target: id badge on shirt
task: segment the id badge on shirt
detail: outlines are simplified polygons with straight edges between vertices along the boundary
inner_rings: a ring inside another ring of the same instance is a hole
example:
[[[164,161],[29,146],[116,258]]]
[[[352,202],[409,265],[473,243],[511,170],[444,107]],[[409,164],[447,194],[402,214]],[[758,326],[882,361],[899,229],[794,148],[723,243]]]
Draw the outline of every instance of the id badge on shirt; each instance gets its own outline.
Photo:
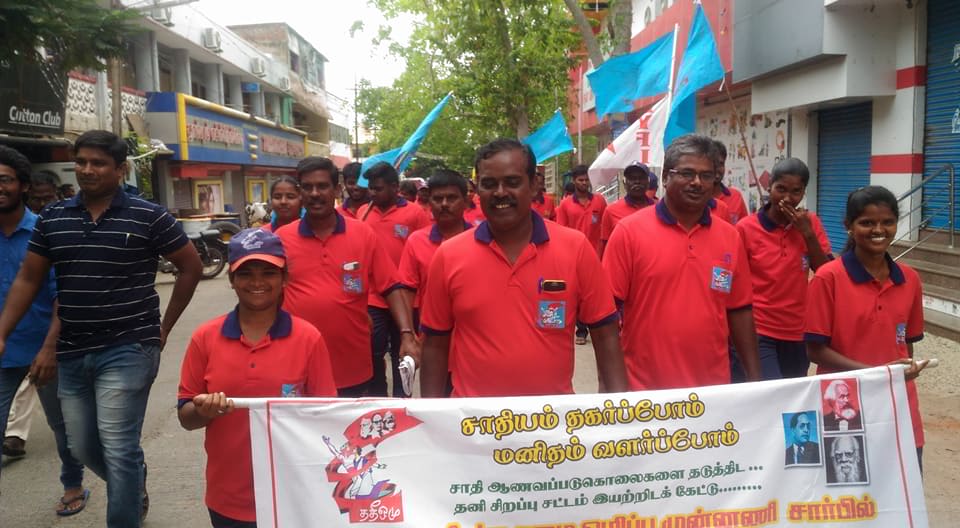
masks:
[[[404,239],[404,240],[408,237],[409,233],[409,227],[405,225],[401,224],[394,224],[394,235],[398,238]]]
[[[359,262],[350,262],[344,264],[342,267],[342,287],[344,292],[352,294],[362,294],[363,290],[362,276],[360,272],[360,266]]]
[[[906,323],[900,323],[896,325],[896,345],[906,345]]]
[[[720,266],[714,266],[712,269],[712,274],[710,286],[711,289],[724,293],[730,293],[732,285],[732,272],[729,270]]]
[[[541,298],[538,302],[537,321],[537,327],[547,329],[564,329],[566,326],[566,301],[559,299],[545,299]],[[554,296],[563,296],[566,292],[566,282],[562,280],[548,280],[540,279],[538,286],[538,293],[543,296],[547,297]]]
[[[299,397],[304,395],[303,384],[301,383],[293,383],[289,384],[281,384],[281,397],[286,398],[290,398]]]
[[[591,224],[595,224],[599,223],[600,219],[600,215],[596,212],[592,212],[591,215]]]

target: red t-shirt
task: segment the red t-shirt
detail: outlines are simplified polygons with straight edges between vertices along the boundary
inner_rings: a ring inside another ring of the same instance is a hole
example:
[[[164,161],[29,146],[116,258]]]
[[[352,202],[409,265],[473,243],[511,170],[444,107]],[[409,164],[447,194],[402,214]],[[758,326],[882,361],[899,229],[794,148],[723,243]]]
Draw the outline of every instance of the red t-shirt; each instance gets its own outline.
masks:
[[[879,366],[910,356],[907,344],[922,340],[924,331],[924,319],[921,281],[916,271],[906,265],[896,263],[887,255],[890,277],[882,283],[874,279],[866,270],[851,250],[818,269],[808,288],[805,329],[805,341],[823,343],[838,353],[865,364]],[[915,381],[910,380],[906,385],[917,448],[924,446],[924,437]],[[832,372],[822,367],[818,367],[817,374]]]
[[[552,221],[556,217],[555,206],[555,197],[549,193],[544,193],[539,201],[535,195],[531,202],[531,208],[534,210],[544,218]]]
[[[722,202],[727,206],[728,212],[728,216],[727,221],[735,225],[741,219],[749,215],[743,195],[737,188],[720,184],[720,194],[715,196],[718,201]]]
[[[438,226],[434,225],[417,231],[410,236],[405,246],[398,270],[399,281],[403,286],[416,291],[414,302],[414,308],[419,308],[422,304],[423,295],[427,281],[429,266],[436,251],[444,241]],[[464,222],[464,230],[470,230],[473,226]]]
[[[615,226],[623,219],[649,205],[653,205],[655,201],[650,199],[645,196],[643,204],[634,202],[625,196],[607,207],[602,214],[600,240],[604,243],[608,241],[612,233]]]
[[[404,246],[409,235],[420,229],[431,225],[430,214],[416,204],[412,204],[403,198],[398,198],[396,205],[391,207],[384,211],[370,203],[362,206],[357,213],[357,217],[372,228],[385,248],[395,267],[399,265]],[[389,306],[379,292],[371,291],[368,300],[368,305],[385,309]]]
[[[366,381],[372,377],[372,357],[370,353],[370,329],[367,306],[369,292],[386,293],[398,286],[395,267],[379,238],[367,224],[337,214],[337,225],[332,234],[325,239],[318,239],[305,221],[299,220],[276,231],[283,243],[290,272],[284,295],[284,308],[311,323],[322,333],[330,349],[334,376],[338,387],[349,387]]]
[[[726,222],[718,221],[705,210],[698,224],[687,232],[668,211],[664,200],[644,209],[620,222],[606,246],[603,263],[617,299],[623,302],[623,325],[621,337],[631,390],[678,388],[730,383],[727,311],[749,308],[752,301],[750,272],[745,252],[736,229]]]
[[[251,397],[335,397],[336,393],[327,347],[319,332],[310,324],[281,310],[268,334],[257,343],[251,343],[242,336],[236,310],[204,323],[193,333],[182,363],[178,399],[181,406],[197,395],[223,391],[230,398]],[[205,428],[204,446],[207,455],[205,504],[211,509],[230,518],[251,522],[256,520],[248,413],[246,409],[237,409],[231,413],[212,420]]]
[[[556,210],[556,222],[564,226],[579,230],[584,233],[595,250],[599,253],[601,236],[600,237],[601,220],[607,203],[601,194],[590,194],[588,203],[584,205],[579,202],[575,194],[562,200]]]
[[[755,214],[741,219],[736,225],[744,244],[751,270],[754,300],[754,317],[758,334],[785,341],[803,341],[803,336],[807,286],[809,281],[810,261],[804,236],[789,224],[785,226],[773,222],[767,215],[769,204]],[[824,253],[829,256],[831,250],[829,241],[819,218],[814,213],[808,213],[812,228]]]
[[[464,211],[464,221],[474,227],[477,226],[485,220],[485,216],[481,208],[478,204],[468,202],[467,207]]]
[[[612,294],[595,252],[581,233],[544,220],[532,211],[534,225],[531,240],[514,264],[510,264],[493,238],[488,224],[484,223],[475,229],[447,240],[438,249],[431,264],[422,310],[422,328],[426,334],[451,334],[451,348],[457,356],[449,360],[455,396],[468,397],[561,394],[573,392],[574,347],[573,342],[576,320],[594,327],[614,322],[617,316]]]
[[[709,199],[708,205],[711,215],[732,225],[731,217],[728,206],[722,201],[715,198]]]

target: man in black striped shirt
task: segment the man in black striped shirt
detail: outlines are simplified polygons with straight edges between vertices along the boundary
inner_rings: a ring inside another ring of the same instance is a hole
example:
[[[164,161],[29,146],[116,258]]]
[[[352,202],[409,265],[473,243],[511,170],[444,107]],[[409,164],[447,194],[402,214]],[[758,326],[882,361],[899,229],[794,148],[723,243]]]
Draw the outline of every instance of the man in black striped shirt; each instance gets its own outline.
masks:
[[[108,131],[89,131],[78,138],[74,147],[79,195],[47,207],[38,218],[26,257],[8,295],[0,320],[0,356],[5,342],[32,301],[52,265],[56,274],[61,328],[57,349],[59,390],[71,454],[107,482],[108,503],[107,522],[108,527],[139,527],[146,512],[145,468],[140,439],[148,395],[159,366],[160,353],[168,333],[190,301],[202,270],[198,254],[175,219],[161,206],[123,193],[122,186],[127,170],[125,142]],[[180,272],[162,322],[154,283],[159,254],[174,263]]]

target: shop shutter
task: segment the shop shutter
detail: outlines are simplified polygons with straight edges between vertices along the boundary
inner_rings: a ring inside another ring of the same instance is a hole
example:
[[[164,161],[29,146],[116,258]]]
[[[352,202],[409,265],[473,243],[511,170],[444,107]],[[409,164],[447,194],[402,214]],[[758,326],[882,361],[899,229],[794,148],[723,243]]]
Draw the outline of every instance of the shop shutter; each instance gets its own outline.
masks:
[[[960,172],[960,23],[960,3],[955,0],[929,0],[928,10],[927,77],[924,146],[924,177],[929,176],[950,162]],[[948,223],[946,208],[949,198],[947,190],[948,178],[943,176],[929,182],[924,190],[926,203],[923,217],[934,214],[932,227],[946,227]],[[960,205],[960,189],[954,189],[956,203]],[[960,226],[960,213],[955,216],[956,225]]]
[[[834,109],[819,111],[818,171],[817,184],[817,214],[821,218],[835,253],[840,253],[848,238],[843,223],[848,194],[855,189],[868,185],[870,180],[872,102]]]

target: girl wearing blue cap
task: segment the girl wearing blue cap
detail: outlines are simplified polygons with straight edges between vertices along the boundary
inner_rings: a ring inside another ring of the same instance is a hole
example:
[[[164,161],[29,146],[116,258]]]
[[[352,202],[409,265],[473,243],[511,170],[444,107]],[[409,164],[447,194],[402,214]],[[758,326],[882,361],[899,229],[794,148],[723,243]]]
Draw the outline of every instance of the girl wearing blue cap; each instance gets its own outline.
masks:
[[[238,304],[233,311],[203,324],[194,332],[183,361],[178,396],[178,415],[181,425],[188,430],[205,428],[205,448],[207,456],[205,501],[214,527],[256,527],[256,516],[248,416],[245,409],[236,409],[232,397],[336,397],[336,391],[327,348],[319,332],[309,323],[282,310],[283,289],[287,279],[286,257],[279,236],[260,229],[247,229],[233,236],[228,245],[229,281],[237,296]]]

